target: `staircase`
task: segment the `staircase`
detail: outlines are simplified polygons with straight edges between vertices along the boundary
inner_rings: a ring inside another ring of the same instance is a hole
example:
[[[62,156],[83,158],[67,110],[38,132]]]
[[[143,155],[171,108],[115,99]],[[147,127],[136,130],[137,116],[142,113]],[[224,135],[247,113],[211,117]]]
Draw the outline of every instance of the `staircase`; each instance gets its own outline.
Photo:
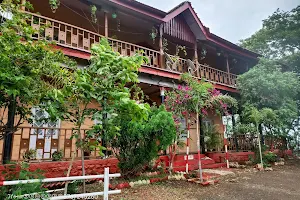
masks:
[[[212,159],[208,157],[207,157],[203,154],[201,154],[201,161],[202,169],[212,169],[226,167],[226,163],[217,163]],[[174,160],[173,167],[174,171],[185,171],[186,169],[186,155],[176,155],[175,159]],[[189,167],[189,171],[197,170],[198,168],[198,155],[196,154],[194,154],[189,156],[188,163]]]

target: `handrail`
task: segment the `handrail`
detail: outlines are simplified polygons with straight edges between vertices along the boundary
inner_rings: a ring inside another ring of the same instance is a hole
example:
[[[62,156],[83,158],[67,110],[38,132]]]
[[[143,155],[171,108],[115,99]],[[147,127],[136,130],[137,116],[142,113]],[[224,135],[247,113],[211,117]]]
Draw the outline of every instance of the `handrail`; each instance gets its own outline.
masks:
[[[86,29],[81,28],[77,26],[66,23],[65,22],[50,18],[46,17],[42,15],[40,15],[36,13],[32,13],[27,11],[23,11],[24,13],[38,17],[43,18],[47,20],[51,21],[68,26],[70,26],[77,29],[87,32],[89,32],[91,34],[96,35],[100,37],[106,37],[102,35],[101,34],[90,31]],[[108,40],[111,40],[117,42],[121,42],[125,44],[131,45],[139,48],[142,48],[146,50],[152,51],[157,53],[161,53],[160,52],[156,50],[150,49],[149,48],[138,45],[123,41],[115,39],[108,37]]]

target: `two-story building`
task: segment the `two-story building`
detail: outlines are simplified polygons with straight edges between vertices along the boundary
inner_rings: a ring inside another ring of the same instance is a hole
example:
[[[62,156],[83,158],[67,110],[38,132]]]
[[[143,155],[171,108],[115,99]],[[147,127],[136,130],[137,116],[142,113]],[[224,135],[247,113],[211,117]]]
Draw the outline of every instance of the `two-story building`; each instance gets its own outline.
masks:
[[[257,63],[259,55],[238,46],[210,32],[209,28],[205,27],[197,15],[190,2],[183,2],[168,12],[163,11],[133,0],[60,0],[60,6],[55,12],[50,8],[48,0],[29,0],[33,5],[35,11],[30,13],[32,17],[30,22],[32,26],[38,28],[43,25],[50,24],[43,33],[36,33],[33,37],[38,40],[45,38],[56,43],[58,48],[66,55],[75,59],[79,66],[86,66],[89,62],[91,45],[99,42],[102,37],[106,37],[109,41],[114,50],[125,56],[132,56],[138,51],[143,50],[145,56],[149,59],[149,63],[141,67],[139,73],[140,86],[145,94],[149,96],[151,102],[162,103],[165,88],[172,88],[177,84],[181,74],[186,72],[190,73],[197,79],[211,82],[217,89],[234,96],[238,96],[236,81],[238,75],[246,72]],[[23,153],[29,149],[37,149],[37,159],[49,160],[53,151],[62,150],[65,158],[71,158],[72,152],[76,152],[75,141],[70,139],[72,131],[72,124],[61,121],[53,123],[42,124],[37,122],[33,124],[27,124],[14,135],[11,160],[22,160]],[[212,113],[205,119],[205,123],[219,124],[219,131],[222,135],[224,131],[221,117]],[[197,135],[195,123],[191,128],[191,144],[190,149],[191,153],[197,153]],[[38,110],[33,110],[37,118],[41,117],[46,114]],[[94,122],[90,120],[85,124],[84,128],[88,129]],[[91,18],[91,6],[95,6],[97,10]],[[0,158],[2,153],[3,140],[0,140]],[[91,156],[97,157],[96,151]],[[79,150],[76,156],[80,156]],[[178,153],[185,152],[184,149]]]

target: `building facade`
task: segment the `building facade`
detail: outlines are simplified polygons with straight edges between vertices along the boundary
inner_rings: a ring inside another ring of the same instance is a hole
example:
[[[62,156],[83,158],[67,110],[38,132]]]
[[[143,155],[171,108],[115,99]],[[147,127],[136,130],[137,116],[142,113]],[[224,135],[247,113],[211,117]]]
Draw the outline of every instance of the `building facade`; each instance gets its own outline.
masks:
[[[29,23],[36,29],[47,24],[49,25],[43,33],[37,33],[32,37],[37,40],[45,38],[56,43],[55,48],[59,49],[66,55],[75,59],[79,67],[87,66],[89,62],[91,45],[99,42],[101,38],[106,37],[114,50],[125,56],[130,56],[142,50],[150,62],[142,66],[139,71],[140,86],[145,94],[149,96],[149,103],[161,104],[163,100],[163,91],[167,88],[172,88],[177,86],[181,73],[189,73],[197,79],[210,82],[223,93],[227,93],[234,96],[238,96],[236,81],[238,75],[246,72],[258,62],[258,55],[240,47],[210,32],[209,28],[204,26],[189,2],[184,2],[174,8],[170,12],[165,12],[133,0],[60,0],[60,6],[54,13],[51,9],[47,0],[29,0],[35,11],[27,11],[32,17]],[[51,160],[51,156],[54,151],[62,150],[65,158],[71,158],[73,153],[80,158],[80,151],[76,150],[75,140],[71,140],[72,130],[72,124],[62,121],[43,124],[37,121],[32,124],[25,124],[14,134],[11,160],[22,160],[24,152],[30,149],[37,149],[37,159],[46,160]],[[205,123],[219,124],[218,130],[222,135],[224,131],[221,117],[211,111],[205,120]],[[192,154],[197,152],[197,139],[196,124],[191,125],[191,141],[190,150]],[[47,114],[35,107],[33,111],[37,119]],[[84,125],[82,134],[96,122],[89,119]],[[97,10],[92,18],[91,14],[91,6],[96,6]],[[97,152],[92,152],[89,158],[97,158]],[[3,144],[3,140],[0,140],[0,160]],[[177,153],[185,153],[184,149]]]

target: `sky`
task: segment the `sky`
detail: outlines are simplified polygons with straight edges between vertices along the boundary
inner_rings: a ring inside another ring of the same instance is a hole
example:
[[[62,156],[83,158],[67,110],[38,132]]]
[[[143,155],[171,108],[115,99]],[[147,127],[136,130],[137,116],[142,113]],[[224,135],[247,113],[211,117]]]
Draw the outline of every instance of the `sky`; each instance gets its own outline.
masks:
[[[273,13],[278,8],[285,11],[290,10],[300,4],[300,0],[189,0],[204,25],[210,28],[211,32],[221,37],[234,43],[237,43],[240,39],[244,39],[250,36],[262,27],[262,20],[265,19]],[[167,12],[185,0],[138,0],[138,1]]]

